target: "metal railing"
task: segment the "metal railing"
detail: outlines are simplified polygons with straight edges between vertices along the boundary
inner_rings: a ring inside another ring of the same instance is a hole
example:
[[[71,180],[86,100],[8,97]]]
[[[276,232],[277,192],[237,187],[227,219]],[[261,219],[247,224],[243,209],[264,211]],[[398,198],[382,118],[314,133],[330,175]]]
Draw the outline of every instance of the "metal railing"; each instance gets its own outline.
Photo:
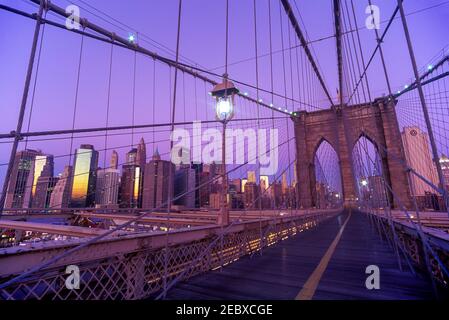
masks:
[[[251,254],[305,230],[315,227],[318,223],[339,213],[341,209],[336,210],[322,210],[311,213],[235,223],[223,235],[221,226],[203,226],[171,231],[169,235],[169,244],[166,248],[166,233],[162,232],[124,235],[120,237],[105,238],[71,255],[19,282],[0,290],[0,299],[10,300],[39,299],[64,300],[69,299],[141,299],[155,297],[163,288],[163,284],[169,282],[182,274],[183,281],[197,274],[225,266],[246,255]],[[0,251],[0,283],[6,282],[34,265],[77,245],[79,242],[63,242],[59,245],[43,243],[36,248],[7,248]],[[70,265],[76,265],[79,269],[80,289],[67,289],[66,283],[67,276],[65,268]],[[219,245],[210,246],[218,237],[223,237]],[[165,269],[165,259],[168,259],[168,267]]]

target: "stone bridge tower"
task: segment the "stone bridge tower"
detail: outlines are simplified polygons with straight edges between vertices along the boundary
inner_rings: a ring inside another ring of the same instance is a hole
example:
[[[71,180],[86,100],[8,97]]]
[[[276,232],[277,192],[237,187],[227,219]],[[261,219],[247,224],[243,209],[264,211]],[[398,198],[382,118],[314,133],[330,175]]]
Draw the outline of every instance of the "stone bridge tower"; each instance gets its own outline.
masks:
[[[353,147],[362,135],[370,140],[376,148],[381,160],[383,173],[387,183],[391,188],[395,196],[390,192],[386,191],[393,208],[400,207],[397,197],[406,208],[411,208],[411,200],[402,141],[395,110],[395,102],[380,98],[369,104],[345,106],[312,112],[301,111],[293,118],[295,131],[296,149],[297,160],[296,164],[297,180],[299,184],[299,202],[301,207],[310,208],[316,206],[316,184],[314,159],[318,148],[323,141],[327,141],[334,149],[338,155],[343,191],[344,204],[348,204],[356,200],[357,192],[352,163]]]

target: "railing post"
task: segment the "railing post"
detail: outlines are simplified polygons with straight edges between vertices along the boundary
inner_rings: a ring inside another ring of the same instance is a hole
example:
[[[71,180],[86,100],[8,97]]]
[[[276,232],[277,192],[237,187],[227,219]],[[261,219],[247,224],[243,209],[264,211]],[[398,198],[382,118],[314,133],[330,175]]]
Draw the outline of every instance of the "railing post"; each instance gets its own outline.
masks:
[[[5,204],[10,178],[12,171],[19,142],[22,138],[21,137],[22,128],[24,117],[28,96],[29,89],[31,81],[31,78],[34,66],[34,62],[36,54],[37,45],[40,32],[40,28],[42,23],[42,18],[44,10],[46,6],[47,0],[40,0],[39,10],[37,14],[36,23],[33,38],[32,46],[30,55],[28,63],[27,72],[25,82],[17,124],[13,143],[11,149],[10,157],[3,185],[2,192],[0,200],[0,217],[1,217]]]

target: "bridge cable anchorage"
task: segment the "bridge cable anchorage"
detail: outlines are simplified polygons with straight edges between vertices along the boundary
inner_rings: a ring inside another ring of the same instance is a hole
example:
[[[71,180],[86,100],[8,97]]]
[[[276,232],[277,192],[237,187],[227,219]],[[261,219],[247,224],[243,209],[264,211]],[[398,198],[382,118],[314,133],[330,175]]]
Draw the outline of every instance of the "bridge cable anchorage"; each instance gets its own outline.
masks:
[[[39,7],[38,16],[37,14],[36,21],[30,55],[28,63],[26,77],[25,82],[17,124],[16,131],[16,135],[13,142],[11,149],[10,157],[7,170],[5,176],[3,184],[2,193],[0,199],[0,217],[1,217],[4,207],[10,179],[14,162],[15,157],[20,139],[19,138],[21,134],[22,128],[29,91],[36,53],[37,48],[37,44],[40,32],[41,24],[41,19],[43,16],[45,2],[41,0]]]

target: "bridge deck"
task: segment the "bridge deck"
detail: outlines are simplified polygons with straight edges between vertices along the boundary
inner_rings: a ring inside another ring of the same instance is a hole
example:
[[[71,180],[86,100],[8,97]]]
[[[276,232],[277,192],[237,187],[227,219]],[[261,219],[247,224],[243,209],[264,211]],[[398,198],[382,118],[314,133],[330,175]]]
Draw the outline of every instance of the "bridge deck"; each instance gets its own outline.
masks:
[[[314,228],[264,250],[262,255],[257,254],[252,257],[246,257],[224,268],[194,277],[188,281],[180,283],[169,291],[167,298],[172,299],[319,299],[433,299],[431,282],[419,275],[415,276],[408,270],[400,271],[393,251],[371,227],[367,217],[363,214],[356,212],[351,213],[345,212]],[[365,286],[366,275],[365,270],[368,265],[377,265],[380,269],[380,290],[368,290]],[[341,238],[336,240],[338,234],[348,217],[348,221],[341,234]],[[316,284],[316,290],[307,292],[303,287],[309,288]],[[326,266],[326,258],[330,258]],[[332,244],[336,245],[333,252]]]

